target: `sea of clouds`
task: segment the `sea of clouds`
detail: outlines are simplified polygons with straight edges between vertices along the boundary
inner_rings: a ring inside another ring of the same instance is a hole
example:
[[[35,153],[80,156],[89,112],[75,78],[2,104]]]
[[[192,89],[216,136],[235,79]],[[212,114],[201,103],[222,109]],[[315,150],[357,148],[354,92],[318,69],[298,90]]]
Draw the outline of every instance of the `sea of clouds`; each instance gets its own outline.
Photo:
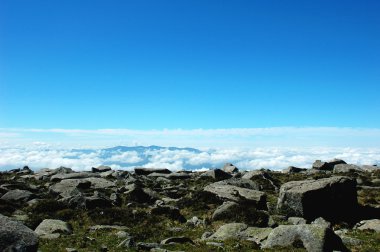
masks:
[[[164,168],[175,170],[188,169],[192,170],[222,167],[225,162],[231,162],[240,168],[249,170],[264,168],[280,170],[289,166],[310,167],[315,159],[328,160],[335,158],[340,158],[350,163],[359,164],[380,164],[380,128],[314,127],[271,127],[269,128],[188,129],[135,130],[127,129],[37,129],[15,128],[0,128],[0,170],[11,169],[27,165],[33,169],[48,168],[54,168],[62,166],[70,167],[76,170],[87,170],[100,165],[108,165],[116,169],[132,169],[137,166]],[[104,147],[125,146],[149,146],[153,144],[163,146],[194,147],[199,150],[185,149],[151,148],[129,149],[125,151]]]
[[[359,164],[380,164],[380,148],[325,148],[321,147],[305,148],[275,148],[271,147],[259,148],[232,148],[204,149],[199,151],[179,150],[170,150],[165,148],[157,150],[131,151],[124,152],[120,151],[116,151],[110,152],[105,149],[79,150],[39,147],[33,146],[33,148],[21,147],[16,147],[0,148],[0,170],[5,170],[20,167],[27,165],[31,168],[37,170],[41,168],[56,168],[61,166],[70,167],[76,170],[89,170],[94,167],[104,164],[108,165],[115,169],[132,169],[137,166],[159,168],[167,168],[173,170],[189,169],[193,170],[214,168],[221,167],[225,162],[230,162],[242,169],[250,170],[264,168],[279,170],[283,169],[291,165],[293,166],[310,168],[315,159],[328,160],[335,158],[340,158],[350,163]]]

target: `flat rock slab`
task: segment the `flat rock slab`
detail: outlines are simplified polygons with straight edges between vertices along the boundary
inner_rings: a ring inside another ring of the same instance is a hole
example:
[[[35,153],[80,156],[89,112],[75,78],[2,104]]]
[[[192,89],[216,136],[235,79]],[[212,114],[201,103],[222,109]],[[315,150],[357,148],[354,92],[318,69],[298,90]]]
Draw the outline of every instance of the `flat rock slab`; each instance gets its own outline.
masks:
[[[37,251],[38,247],[38,237],[35,232],[24,225],[18,222],[14,221],[7,217],[0,214],[0,251],[24,251],[33,252]]]
[[[328,220],[343,220],[354,217],[357,209],[357,202],[356,181],[350,178],[338,176],[334,177],[315,180],[293,181],[283,184],[280,189],[279,197],[277,207],[280,211],[289,216],[303,217],[308,220],[313,220],[319,217],[322,217]]]
[[[240,187],[232,185],[227,185],[215,183],[205,186],[204,190],[213,194],[222,199],[231,201],[239,203],[244,202],[252,204],[264,209],[266,204],[266,196],[264,192],[259,191]]]

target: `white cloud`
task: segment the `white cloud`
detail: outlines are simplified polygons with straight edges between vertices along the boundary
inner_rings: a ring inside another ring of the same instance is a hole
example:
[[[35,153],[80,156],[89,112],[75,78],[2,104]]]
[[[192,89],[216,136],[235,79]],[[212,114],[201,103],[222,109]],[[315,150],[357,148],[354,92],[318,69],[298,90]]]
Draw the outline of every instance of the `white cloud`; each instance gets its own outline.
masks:
[[[110,162],[117,162],[130,163],[134,163],[141,162],[143,159],[139,157],[137,152],[135,151],[128,151],[130,152],[126,152],[115,154],[117,155],[113,155],[109,158],[103,160],[105,161]]]
[[[64,149],[60,149],[38,148],[34,149],[28,148],[2,148],[0,151],[0,170],[8,169],[28,165],[32,168],[36,169],[48,167],[51,168],[62,166],[70,167],[77,170],[88,170],[94,166],[98,166],[105,163],[116,169],[133,169],[133,163],[141,162],[141,166],[145,167],[160,168],[167,168],[173,170],[180,170],[185,168],[202,169],[220,167],[227,162],[232,162],[241,169],[246,170],[265,168],[276,169],[283,169],[291,165],[301,167],[310,168],[315,159],[328,160],[335,158],[341,158],[350,163],[359,164],[376,164],[380,163],[380,148],[264,148],[224,149],[206,150],[199,153],[183,150],[176,150],[172,151],[165,149],[140,153],[135,151],[110,153],[112,154],[104,158],[104,151],[83,152]]]

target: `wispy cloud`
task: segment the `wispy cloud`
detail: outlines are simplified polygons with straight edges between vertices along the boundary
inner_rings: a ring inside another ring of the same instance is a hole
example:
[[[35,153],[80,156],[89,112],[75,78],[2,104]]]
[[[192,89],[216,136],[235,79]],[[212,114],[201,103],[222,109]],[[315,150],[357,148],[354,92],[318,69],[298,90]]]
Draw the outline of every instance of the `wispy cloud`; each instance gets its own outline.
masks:
[[[7,128],[0,129],[1,133],[10,132],[55,133],[70,135],[112,135],[121,136],[125,135],[152,136],[229,136],[241,136],[245,137],[250,136],[272,136],[288,134],[315,135],[334,135],[347,136],[348,134],[352,136],[380,136],[380,128],[363,128],[341,127],[270,127],[266,128],[252,128],[204,129],[162,129],[158,130],[154,129],[148,130],[118,129],[63,129],[59,128],[47,129],[40,129],[32,128],[28,129],[22,128],[15,128],[11,129]]]

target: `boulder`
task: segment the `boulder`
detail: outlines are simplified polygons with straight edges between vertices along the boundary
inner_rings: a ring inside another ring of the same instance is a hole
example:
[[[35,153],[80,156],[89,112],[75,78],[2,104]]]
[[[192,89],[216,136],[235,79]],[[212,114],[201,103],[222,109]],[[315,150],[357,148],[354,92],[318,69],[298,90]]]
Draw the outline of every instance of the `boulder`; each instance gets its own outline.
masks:
[[[232,178],[228,179],[220,181],[214,183],[214,185],[230,185],[239,187],[244,188],[255,190],[259,190],[260,188],[260,187],[257,183],[253,181],[248,179],[238,178]]]
[[[357,208],[357,204],[356,181],[346,177],[337,177],[325,178],[317,180],[313,180],[293,181],[286,183],[281,186],[277,205],[277,209],[281,212],[289,216],[303,217],[308,220],[313,220],[319,217],[322,217],[328,220],[336,221],[349,219],[353,217]]]
[[[0,251],[10,251],[21,252],[25,251],[32,252],[36,252],[38,248],[38,237],[35,232],[24,225],[18,222],[14,221],[7,217],[0,214]]]
[[[38,180],[46,180],[50,178],[52,176],[58,174],[62,174],[73,173],[74,171],[70,168],[62,167],[62,166],[60,167],[55,169],[51,169],[47,168],[41,169],[36,173],[35,174],[35,178]]]
[[[220,169],[215,169],[207,171],[200,176],[205,177],[210,177],[216,180],[221,180],[228,179],[232,177],[232,175]]]
[[[239,169],[234,165],[230,163],[226,163],[223,167],[222,169],[224,172],[231,173],[235,173],[239,171]]]
[[[204,226],[205,224],[205,220],[202,220],[197,217],[198,216],[193,216],[191,219],[187,220],[186,225],[192,227]]]
[[[91,183],[91,188],[96,189],[106,189],[110,188],[115,187],[115,182],[107,180],[108,179],[95,177],[90,177],[90,178],[83,179]]]
[[[99,208],[105,208],[110,207],[112,206],[112,202],[111,199],[100,193],[96,191],[95,191],[93,195],[91,196],[87,196],[84,198],[85,202],[85,205],[86,209],[94,209],[98,207]]]
[[[304,168],[300,168],[292,166],[289,166],[289,167],[283,170],[283,171],[281,172],[290,174],[299,173],[303,171],[305,171],[308,169]]]
[[[357,224],[355,225],[355,229],[362,230],[371,230],[377,232],[375,233],[380,233],[380,219],[373,219],[369,220],[365,220],[361,221]]]
[[[239,205],[237,203],[229,201],[227,201],[225,202],[215,210],[212,216],[212,220],[216,221],[217,220],[221,220],[225,219],[225,216],[227,216],[232,212],[237,209]]]
[[[97,167],[92,167],[92,172],[95,173],[100,173],[110,171],[112,170],[111,167],[102,165]]]
[[[209,192],[213,194],[219,198],[225,200],[227,200],[239,203],[245,203],[257,206],[260,209],[266,209],[266,197],[265,193],[255,190],[240,187],[231,185],[226,185],[215,183],[205,186],[204,191]]]
[[[300,248],[304,247],[307,251],[312,252],[322,252],[338,250],[339,251],[347,251],[341,240],[331,229],[326,227],[322,225],[308,224],[304,224],[300,225],[281,225],[274,229],[269,235],[266,241],[262,247],[263,248],[290,247],[296,247]]]
[[[5,200],[17,203],[24,203],[30,200],[36,196],[31,192],[26,190],[22,190],[16,189],[15,190],[11,190],[5,193],[1,198],[3,200]]]
[[[52,239],[59,238],[61,234],[72,234],[72,230],[70,225],[64,221],[52,219],[45,219],[39,224],[35,230],[35,231],[39,237],[47,239]]]
[[[346,162],[340,159],[333,159],[333,160],[326,162],[322,162],[321,160],[317,160],[313,163],[312,167],[313,169],[322,170],[327,170],[332,171],[335,165],[340,164],[346,164]]]
[[[136,167],[134,170],[136,175],[148,175],[152,173],[171,174],[171,171],[165,168],[150,168]]]
[[[80,179],[66,179],[49,187],[49,191],[54,194],[58,194],[62,197],[67,197],[72,195],[73,191],[77,190],[78,189],[86,189],[90,188],[91,184],[91,182],[86,180]]]
[[[222,241],[230,239],[247,240],[253,241],[259,244],[266,239],[269,234],[272,230],[271,228],[266,228],[250,227],[243,223],[229,223],[220,227],[214,234],[204,237],[204,240],[213,240]]]
[[[123,194],[126,194],[128,199],[129,200],[134,201],[140,203],[152,203],[156,201],[158,197],[151,191],[143,188],[138,184],[132,184],[127,186],[126,187],[127,191]]]
[[[375,165],[362,165],[361,167],[363,171],[369,172],[373,172],[377,170],[379,170],[379,166]]]
[[[229,239],[242,239],[243,237],[243,231],[245,231],[248,227],[249,226],[243,223],[228,223],[218,228],[218,230],[210,236],[207,237],[206,240],[221,240],[221,241]]]
[[[333,169],[333,173],[345,173],[357,171],[362,171],[361,167],[357,166],[358,165],[348,164],[336,164]]]

